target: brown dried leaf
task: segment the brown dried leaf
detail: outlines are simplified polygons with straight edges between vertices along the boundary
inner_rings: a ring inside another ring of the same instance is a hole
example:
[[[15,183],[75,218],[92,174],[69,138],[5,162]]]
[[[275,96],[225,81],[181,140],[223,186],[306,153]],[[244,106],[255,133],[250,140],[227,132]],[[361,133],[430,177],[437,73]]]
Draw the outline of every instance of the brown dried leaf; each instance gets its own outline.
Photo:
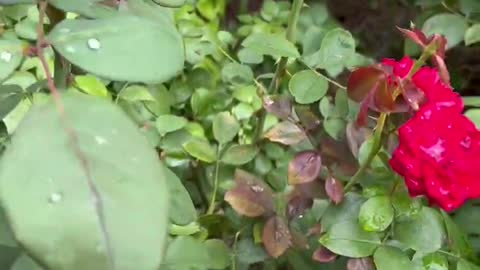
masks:
[[[344,187],[342,182],[330,176],[325,182],[325,189],[327,193],[327,194],[334,204],[338,204],[342,202],[344,198]]]
[[[268,112],[276,116],[281,119],[287,119],[290,115],[292,111],[292,105],[291,100],[288,96],[280,95],[275,96],[271,95],[269,96],[264,96],[263,101],[263,106],[267,112]]]
[[[322,246],[315,250],[312,256],[312,259],[315,261],[323,263],[329,263],[333,261],[337,258],[337,254],[336,254],[332,252],[326,248]]]
[[[376,89],[379,81],[384,80],[385,82],[386,75],[384,71],[374,66],[370,66],[368,67],[363,67],[359,68],[352,72],[349,78],[347,86],[347,93],[349,98],[357,102],[361,102],[365,100],[369,94]]]
[[[306,139],[306,133],[295,124],[289,121],[284,121],[279,123],[274,126],[269,130],[267,132],[264,137],[271,141],[280,143],[286,145],[292,145],[300,143],[302,140]]]
[[[299,153],[290,161],[288,169],[288,180],[289,184],[294,185],[298,184],[307,183],[315,180],[319,176],[322,164],[320,155],[315,151],[304,151]]]
[[[292,239],[291,234],[286,221],[282,218],[277,216],[272,216],[267,222],[264,227],[262,237],[263,243],[266,250],[269,255],[275,258],[277,258],[284,254],[288,248],[292,245]]]
[[[270,188],[255,176],[245,171],[237,169],[235,173],[235,181],[237,182],[237,186],[225,194],[225,201],[227,201],[237,213],[250,217],[257,217],[266,214],[271,214],[273,211],[273,193]]]
[[[319,126],[321,122],[320,120],[315,113],[313,113],[309,106],[303,105],[298,105],[296,106],[295,107],[295,113],[303,127],[307,130],[313,130]]]
[[[289,200],[287,207],[287,215],[289,219],[292,219],[302,215],[305,211],[306,210],[311,208],[313,204],[313,200],[314,199],[305,197],[299,196],[295,196]]]
[[[359,149],[362,144],[367,138],[371,136],[372,132],[369,128],[363,127],[359,127],[353,122],[351,122],[347,124],[346,129],[346,137],[348,145],[354,157],[357,158],[358,156]]]

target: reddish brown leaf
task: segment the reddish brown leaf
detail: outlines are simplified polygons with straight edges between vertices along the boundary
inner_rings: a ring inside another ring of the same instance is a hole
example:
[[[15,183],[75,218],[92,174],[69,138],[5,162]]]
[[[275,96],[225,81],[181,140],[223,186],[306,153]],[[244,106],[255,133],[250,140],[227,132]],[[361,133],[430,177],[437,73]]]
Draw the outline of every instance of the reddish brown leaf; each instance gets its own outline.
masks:
[[[303,106],[305,105],[299,105],[295,106],[295,112],[303,126],[307,130],[313,130],[319,126],[321,122],[319,118],[317,117],[315,113],[313,113],[309,106]]]
[[[317,224],[310,228],[307,234],[307,236],[318,236],[323,232],[321,224],[319,224],[321,223]]]
[[[327,193],[327,194],[334,204],[338,204],[342,202],[344,198],[344,187],[342,182],[330,176],[331,177],[328,177],[325,183],[325,189]]]
[[[395,102],[393,96],[393,90],[387,83],[385,79],[378,80],[378,84],[374,91],[375,91],[374,97],[373,102],[374,100],[374,105],[377,111],[385,112],[389,112],[393,110],[395,106]]]
[[[289,184],[293,185],[297,184],[306,183],[313,181],[319,176],[322,164],[320,155],[315,151],[305,151],[299,153],[290,161],[288,171],[288,180]]]
[[[347,263],[347,270],[375,270],[375,267],[373,262],[372,259],[368,258],[360,258],[358,259],[349,259]]]
[[[235,173],[235,179],[237,183],[236,187],[226,193],[224,198],[232,207],[237,213],[250,217],[257,217],[266,214],[271,214],[273,211],[273,194],[270,188],[259,179],[245,171],[237,169]]]
[[[337,258],[337,255],[326,248],[322,246],[315,250],[312,256],[312,259],[315,261],[323,263],[329,263],[333,261]]]
[[[305,197],[299,196],[295,196],[289,200],[287,208],[287,215],[289,219],[292,219],[301,216],[305,211],[306,210],[311,208],[313,204],[313,200],[314,199]]]
[[[365,100],[370,93],[375,90],[379,81],[385,80],[386,76],[384,71],[374,66],[367,67],[363,67],[359,68],[352,72],[349,78],[347,86],[347,91],[349,98],[357,102],[361,102]]]
[[[398,27],[397,27],[407,38],[411,40],[415,43],[423,48],[424,47],[428,44],[428,40],[424,33],[420,30],[415,28],[416,29],[410,30],[406,29]]]
[[[291,234],[286,221],[282,217],[274,216],[269,219],[265,225],[263,231],[262,238],[264,246],[268,254],[273,257],[277,258],[284,254],[286,251],[292,244]]]
[[[306,139],[306,133],[295,124],[289,121],[284,121],[277,124],[267,131],[265,137],[271,141],[280,143],[286,145],[292,145],[297,144]]]
[[[263,101],[263,106],[267,112],[268,112],[276,116],[281,119],[286,119],[290,116],[292,109],[291,99],[287,96],[283,96],[277,95],[279,96],[274,96],[270,95],[272,96],[264,96]]]
[[[357,158],[358,156],[359,149],[363,142],[370,136],[371,136],[372,132],[369,128],[357,126],[355,123],[351,122],[347,124],[346,129],[346,137],[348,145],[353,155],[353,156]]]
[[[316,199],[316,198],[320,199],[324,199],[328,197],[327,196],[325,190],[325,186],[323,181],[313,181],[311,182],[295,185],[290,197],[292,198],[297,197]]]

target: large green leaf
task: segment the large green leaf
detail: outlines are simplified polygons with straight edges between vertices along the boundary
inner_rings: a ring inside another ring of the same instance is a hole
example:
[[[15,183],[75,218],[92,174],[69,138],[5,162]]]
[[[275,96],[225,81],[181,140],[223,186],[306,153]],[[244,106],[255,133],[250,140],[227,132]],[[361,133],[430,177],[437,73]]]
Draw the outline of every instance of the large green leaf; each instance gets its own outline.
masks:
[[[289,82],[289,87],[290,93],[294,96],[297,103],[304,104],[309,104],[317,101],[321,99],[327,93],[328,87],[328,83],[325,78],[318,75],[313,71],[309,70],[303,70],[293,75]]]
[[[267,55],[285,57],[289,57],[296,58],[300,56],[298,51],[294,44],[288,40],[286,38],[284,35],[278,34],[254,33],[245,39],[242,43],[243,46],[256,52],[263,55]]]
[[[407,254],[403,252],[398,248],[390,247],[384,246],[386,247],[381,247],[377,249],[374,255],[374,259],[377,270],[400,270],[413,269],[413,266]]]
[[[394,227],[394,239],[397,240],[405,246],[411,248],[416,251],[420,251],[426,253],[433,252],[441,248],[445,235],[444,226],[440,216],[433,208],[423,207],[421,211],[415,216],[396,223]]]
[[[30,257],[24,254],[20,256],[19,256],[15,262],[12,266],[10,270],[42,270],[42,268],[35,263]]]
[[[16,39],[0,39],[0,80],[3,80],[9,76],[20,64],[23,58],[23,43]]]
[[[181,181],[173,172],[166,168],[165,167],[165,171],[170,197],[170,209],[169,213],[170,221],[176,224],[181,225],[185,225],[195,221],[197,218],[197,213],[194,205],[191,199],[187,190],[184,186]]]
[[[105,5],[106,1],[102,0],[84,0],[80,1],[74,0],[48,0],[49,3],[62,10],[69,12],[73,12],[88,17],[96,18],[113,16],[116,12],[115,8]]]
[[[135,126],[121,110],[105,100],[76,93],[62,95],[66,121],[62,121],[54,104],[50,102],[34,105],[18,127],[0,162],[0,200],[16,238],[31,256],[49,269],[83,270],[88,269],[114,269],[123,270],[138,269],[153,270],[159,267],[166,237],[169,203],[166,180],[169,176],[160,164],[157,155]],[[76,133],[75,145],[67,134]],[[67,122],[71,129],[66,132],[63,122]]]
[[[167,81],[183,69],[184,55],[183,42],[178,32],[174,31],[169,27],[164,27],[162,23],[145,18],[124,14],[105,19],[91,20],[66,20],[57,25],[48,36],[49,42],[69,61],[87,71],[108,79],[126,81],[134,81],[150,83]]]
[[[441,13],[433,16],[426,20],[422,28],[423,32],[428,35],[438,34],[446,36],[447,42],[447,48],[453,47],[457,45],[462,41],[463,41],[465,32],[468,26],[467,22],[465,18],[459,15],[446,13]]]

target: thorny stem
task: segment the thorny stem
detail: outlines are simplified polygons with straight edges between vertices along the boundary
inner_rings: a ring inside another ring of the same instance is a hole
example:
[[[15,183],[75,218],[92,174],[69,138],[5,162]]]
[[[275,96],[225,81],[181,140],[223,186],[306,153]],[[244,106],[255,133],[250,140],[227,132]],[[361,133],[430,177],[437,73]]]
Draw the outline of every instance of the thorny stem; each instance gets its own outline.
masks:
[[[287,40],[291,42],[295,42],[295,34],[300,13],[301,9],[303,6],[303,0],[294,0],[293,3],[292,8],[290,12],[286,34]],[[286,65],[289,57],[281,57],[276,69],[274,76],[271,82],[267,91],[267,94],[276,94],[277,92],[284,74],[285,74]],[[263,132],[264,127],[267,113],[265,109],[261,110],[258,118],[257,125],[254,137],[254,142],[258,142],[260,139]]]
[[[219,169],[220,163],[219,158],[222,146],[221,144],[220,144],[217,149],[217,154],[216,152],[217,159],[215,164],[214,173],[214,186],[212,195],[209,207],[207,213],[207,215],[210,215],[214,213],[215,207],[216,196],[218,191]]]
[[[55,85],[53,77],[44,54],[44,45],[47,44],[45,40],[44,27],[43,23],[45,18],[46,11],[48,4],[46,1],[39,1],[39,20],[37,28],[37,34],[38,36],[36,44],[36,52],[43,69],[46,75],[47,80],[47,84],[59,113],[61,123],[68,137],[70,144],[75,155],[78,159],[86,177],[87,184],[92,195],[92,201],[97,212],[99,225],[103,234],[106,248],[108,254],[110,265],[110,269],[115,269],[113,255],[108,232],[105,221],[105,216],[103,210],[103,204],[97,187],[94,185],[90,169],[86,158],[78,143],[78,139],[74,130],[70,125],[66,116],[65,111],[60,94]]]

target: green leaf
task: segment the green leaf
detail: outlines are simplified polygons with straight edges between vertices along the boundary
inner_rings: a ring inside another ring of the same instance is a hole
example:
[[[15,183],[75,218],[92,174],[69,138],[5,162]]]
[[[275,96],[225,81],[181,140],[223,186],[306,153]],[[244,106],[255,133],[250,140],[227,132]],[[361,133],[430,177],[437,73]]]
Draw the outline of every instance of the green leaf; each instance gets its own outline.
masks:
[[[466,19],[463,17],[455,14],[445,13],[441,13],[433,16],[426,20],[422,27],[422,31],[428,36],[435,34],[439,34],[445,36],[447,40],[447,49],[451,48],[459,44],[464,38],[465,32],[468,26]]]
[[[222,70],[222,77],[223,81],[232,83],[233,84],[247,84],[251,83],[254,79],[254,75],[253,72],[249,66],[231,62],[225,65]]]
[[[460,10],[465,14],[466,14],[468,18],[471,15],[480,13],[480,2],[479,2],[476,0],[459,0],[459,2]]]
[[[223,154],[221,158],[221,161],[227,164],[234,165],[242,165],[247,163],[251,161],[255,157],[258,152],[258,148],[256,146],[252,145],[235,145],[237,144],[230,146]]]
[[[159,4],[159,5],[172,8],[176,7],[180,7],[185,4],[186,0],[156,0],[155,3]]]
[[[139,85],[131,85],[122,90],[119,94],[119,97],[125,100],[133,102],[138,101],[151,101],[155,102],[157,101],[147,87]]]
[[[181,236],[174,239],[169,245],[161,269],[178,270],[188,270],[197,268],[202,269],[207,269],[210,263],[210,256],[207,249],[204,244],[197,240],[192,237],[186,236]]]
[[[87,17],[94,18],[110,17],[116,14],[116,10],[112,7],[102,4],[103,0],[84,0],[80,1],[62,0],[49,0],[48,2],[58,8],[67,12],[71,12],[83,15]]]
[[[105,19],[89,20],[65,20],[58,24],[48,35],[48,40],[67,60],[91,73],[113,80],[128,81],[135,81],[149,83],[163,82],[170,79],[182,70],[184,59],[183,43],[180,35],[169,27],[164,27],[160,24],[147,19],[124,14]],[[123,33],[129,33],[127,39]]]
[[[90,75],[80,75],[75,77],[75,80],[77,87],[84,91],[86,94],[102,97],[107,97],[109,94],[107,89],[103,82],[98,79],[97,77]]]
[[[205,242],[205,248],[207,249],[210,256],[209,266],[208,269],[224,269],[231,265],[231,253],[229,249],[223,241],[216,239],[212,239]]]
[[[465,260],[462,259],[458,261],[456,270],[480,270],[480,266],[475,265]]]
[[[17,247],[17,244],[15,240],[7,218],[3,209],[0,209],[0,246],[12,247],[13,248]]]
[[[441,254],[437,253],[431,253],[422,258],[423,267],[425,267],[422,269],[429,270],[447,270],[449,269],[448,265],[448,261],[446,257]]]
[[[469,258],[473,256],[474,252],[472,247],[466,235],[452,219],[446,212],[442,211],[441,212],[444,221],[448,239],[448,244],[453,252],[459,255],[464,258]]]
[[[480,24],[475,24],[470,27],[469,27],[465,33],[465,38],[464,36],[465,42],[465,43],[467,46],[480,42]]]
[[[445,236],[444,227],[439,214],[434,209],[427,207],[423,207],[421,211],[416,216],[397,222],[394,227],[394,239],[398,241],[407,247],[414,249],[412,250],[428,253],[436,251],[442,247],[443,240]]]
[[[246,64],[258,64],[262,63],[264,58],[263,55],[251,49],[247,48],[243,48],[238,51],[237,55],[240,62]]]
[[[28,256],[24,254],[19,257],[18,258],[13,265],[10,270],[42,270],[42,268],[37,264]]]
[[[392,223],[394,216],[394,210],[391,203],[389,197],[385,196],[377,196],[369,199],[364,203],[360,209],[359,216],[359,222],[364,230],[369,231],[373,231],[377,232],[384,231]]]
[[[24,39],[35,40],[37,39],[37,27],[38,23],[31,20],[27,18],[25,18],[17,23],[14,28],[17,35],[19,37]]]
[[[266,254],[264,248],[259,245],[256,245],[251,238],[246,237],[241,239],[238,243],[235,257],[237,261],[246,264],[252,264],[264,261],[268,258],[268,254]]]
[[[187,125],[188,121],[188,120],[183,117],[181,117],[173,115],[159,115],[157,119],[155,123],[156,123],[156,127],[159,133],[162,135],[181,129]]]
[[[281,34],[261,33],[254,33],[247,37],[242,43],[244,47],[263,55],[269,55],[275,57],[285,57],[298,58],[300,55],[297,49],[294,44],[287,40],[285,36]]]
[[[326,79],[318,75],[314,72],[310,70],[303,70],[293,75],[293,76],[289,82],[289,89],[291,93],[295,98],[295,102],[302,104],[309,104],[317,101],[321,99],[326,93],[328,89],[328,83]]]
[[[17,39],[0,39],[0,80],[3,80],[9,76],[20,64],[23,58],[23,42]]]
[[[236,119],[236,118],[232,116],[229,112],[221,112],[216,115],[213,121],[213,125],[212,126],[214,138],[221,144],[229,143],[236,136],[240,129],[240,125]]]
[[[309,65],[313,67],[320,67],[325,69],[330,67],[337,66],[343,66],[348,60],[355,52],[355,42],[350,32],[339,28],[335,28],[337,29],[330,30],[325,36],[322,41],[320,49],[316,53],[309,58],[311,58],[308,62]]]
[[[21,88],[19,86],[15,85],[1,85],[0,88],[0,119],[4,119],[9,113],[13,111],[22,100],[23,98],[23,92]]]
[[[328,230],[320,239],[320,243],[333,252],[340,255],[355,258],[359,258],[369,256],[373,254],[375,250],[381,243],[379,235],[375,233],[363,231],[356,220],[349,220],[341,223],[337,223]]]
[[[56,108],[52,101],[38,105],[34,105],[18,127],[0,162],[0,199],[17,240],[26,251],[48,269],[109,269],[114,262],[116,269],[158,269],[162,260],[161,256],[166,239],[169,203],[165,173],[155,152],[138,129],[119,108],[105,100],[73,92],[62,96],[61,101],[64,106],[68,124],[76,134],[76,143],[74,147]],[[41,137],[42,143],[37,142]]]
[[[189,194],[187,190],[180,179],[171,171],[167,168],[164,168],[165,173],[167,182],[169,188],[170,200],[170,204],[169,217],[171,222],[178,225],[185,225],[195,221],[197,218],[197,213],[195,207]]]
[[[374,255],[374,260],[377,270],[400,270],[413,269],[412,263],[407,255],[399,249],[394,247],[388,247],[379,247],[376,251]]]
[[[193,157],[205,162],[210,163],[211,163],[217,160],[217,157],[215,149],[211,146],[207,140],[196,138],[192,138],[192,139],[185,143],[183,145],[184,150]]]
[[[347,193],[344,200],[338,205],[328,207],[328,208],[321,220],[321,224],[324,229],[328,230],[336,224],[340,223],[354,220],[355,222],[358,218],[359,212],[361,207],[365,200],[359,195],[354,193]]]
[[[346,124],[346,123],[343,119],[337,118],[328,118],[323,121],[323,126],[328,135],[337,140],[341,138],[345,132]]]
[[[465,112],[465,116],[469,118],[477,127],[478,128],[480,128],[480,109],[470,109]]]

